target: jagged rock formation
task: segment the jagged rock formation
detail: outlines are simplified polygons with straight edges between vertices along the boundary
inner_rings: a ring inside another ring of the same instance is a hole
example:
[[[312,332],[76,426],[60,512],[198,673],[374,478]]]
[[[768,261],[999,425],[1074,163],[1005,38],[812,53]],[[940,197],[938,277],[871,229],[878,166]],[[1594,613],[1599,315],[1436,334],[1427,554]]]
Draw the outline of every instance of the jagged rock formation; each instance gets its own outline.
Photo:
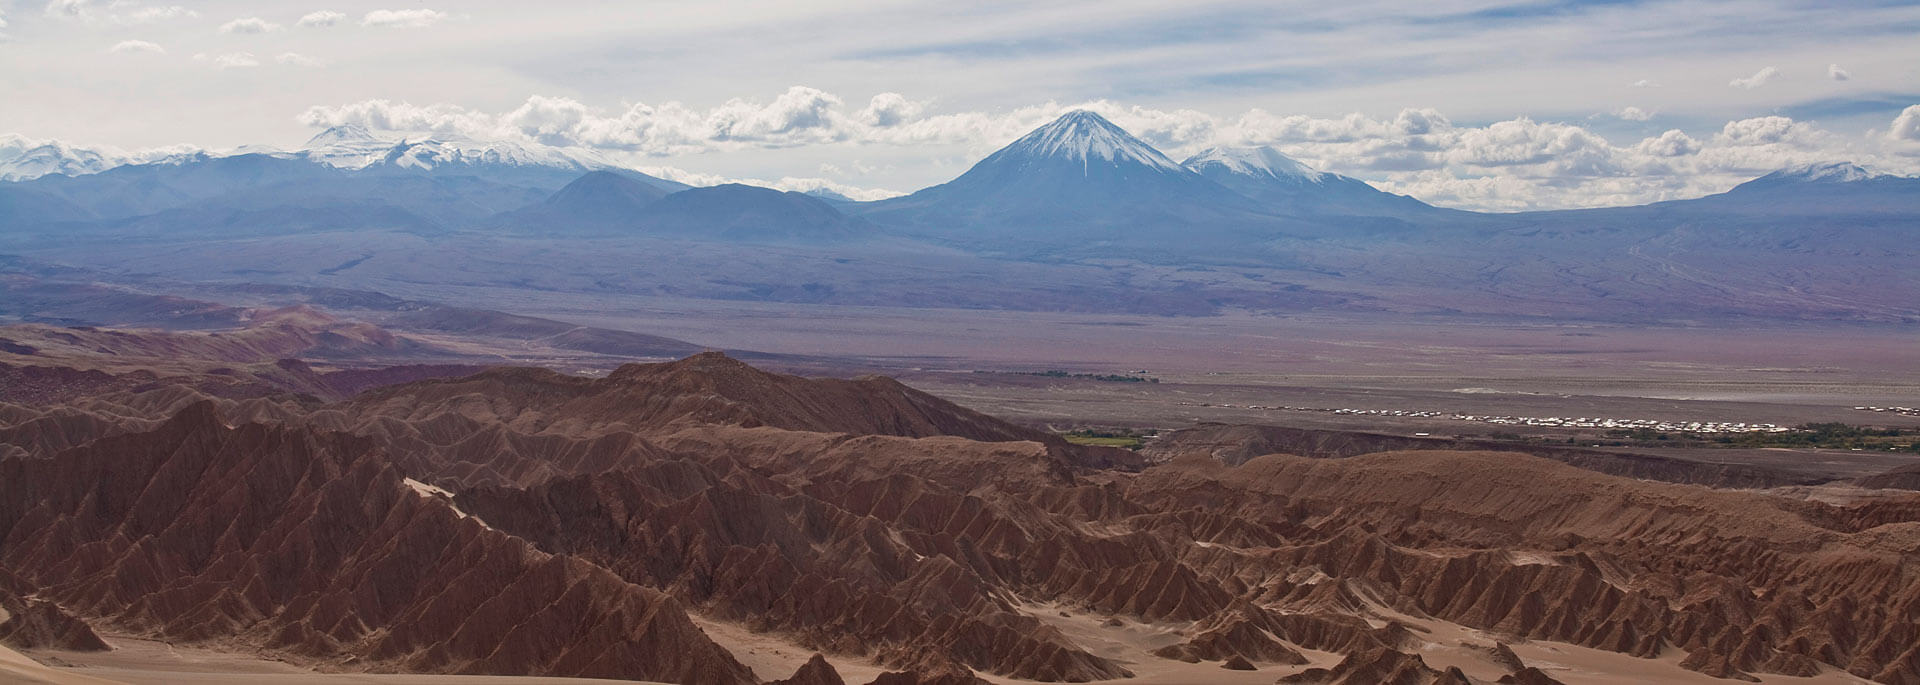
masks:
[[[499,369],[464,378],[399,386],[371,392],[341,408],[354,432],[378,436],[405,459],[417,459],[446,481],[468,484],[533,483],[556,476],[604,471],[626,463],[630,455],[659,454],[662,439],[673,438],[691,452],[728,449],[704,429],[717,426],[779,429],[796,433],[874,436],[861,442],[799,437],[809,449],[837,448],[847,452],[869,451],[887,443],[878,436],[924,437],[947,436],[988,443],[1030,442],[1047,454],[1040,461],[1072,467],[1138,467],[1138,457],[1125,450],[1072,445],[1050,434],[1017,426],[971,411],[886,378],[810,379],[764,372],[718,353],[703,353],[675,363],[624,365],[601,380],[534,369]]]
[[[885,672],[867,685],[987,685],[987,681],[970,674],[948,671],[925,672],[921,671],[905,671],[901,672]]]
[[[48,458],[0,460],[0,564],[63,606],[105,619],[119,629],[174,639],[233,641],[314,660],[405,671],[593,676],[724,683],[753,683],[751,674],[692,625],[675,601],[582,561],[548,555],[415,493],[372,444],[350,436],[255,424],[228,426],[209,403],[199,403],[150,432],[111,437]]]
[[[1163,648],[1153,653],[1159,656],[1186,661],[1218,660],[1296,665],[1308,663],[1306,657],[1283,642],[1275,633],[1285,630],[1274,616],[1252,604],[1240,601],[1233,607],[1215,614],[1196,623],[1191,630],[1193,637],[1185,642]]]
[[[106,630],[216,643],[337,669],[596,675],[688,682],[751,682],[753,676],[692,624],[688,611],[820,651],[790,682],[838,682],[831,660],[864,659],[895,671],[876,682],[975,683],[977,672],[1030,680],[1079,681],[1128,677],[1131,667],[1058,627],[1062,610],[1116,632],[1147,623],[1176,632],[1138,657],[1253,666],[1299,683],[1466,683],[1464,674],[1433,655],[1423,621],[1454,622],[1501,638],[1564,642],[1643,658],[1682,649],[1686,668],[1725,678],[1839,669],[1886,684],[1920,679],[1920,496],[1888,490],[1846,506],[1773,494],[1634,480],[1514,452],[1423,450],[1313,458],[1266,454],[1228,465],[1209,452],[1177,455],[1143,471],[1125,455],[1073,447],[881,379],[813,380],[765,373],[716,354],[676,363],[626,366],[602,380],[513,368],[372,390],[348,402],[212,399],[187,387],[113,392],[52,407],[0,405],[0,568],[18,587]],[[1483,656],[1521,683],[1547,677],[1498,643]],[[1308,650],[1343,655],[1338,666],[1302,671]]]
[[[1502,676],[1497,682],[1502,684],[1521,685],[1564,685],[1558,680],[1553,678],[1537,668],[1531,667],[1524,667],[1510,674]]]
[[[789,678],[773,682],[768,685],[845,685],[844,681],[839,674],[823,656],[816,653]]]
[[[1450,685],[1457,683],[1464,685],[1469,682],[1457,669],[1443,672],[1428,666],[1422,657],[1387,648],[1375,648],[1352,653],[1332,668],[1313,668],[1280,679],[1281,683],[1309,685]]]
[[[1328,577],[1365,580],[1399,609],[1519,636],[1562,641],[1649,657],[1668,644],[1688,650],[1687,667],[1725,677],[1753,671],[1809,675],[1818,660],[1885,682],[1908,678],[1918,652],[1905,641],[1920,605],[1912,561],[1920,530],[1911,520],[1850,534],[1819,527],[1784,501],[1757,495],[1627,481],[1512,455],[1405,452],[1332,460],[1263,456],[1236,469],[1185,467],[1187,478],[1153,482],[1160,508],[1177,508],[1180,501],[1204,498],[1225,515],[1339,524],[1341,532],[1322,541],[1260,552],[1260,557],[1290,568],[1311,567]],[[1248,554],[1214,547],[1188,558],[1204,571],[1258,581],[1268,601],[1309,596],[1319,583],[1266,579],[1236,569]],[[1518,555],[1509,549],[1546,550]],[[1879,609],[1855,613],[1865,603]],[[1483,549],[1463,553],[1459,544]]]
[[[105,651],[111,649],[87,622],[64,611],[52,602],[35,599],[23,599],[0,593],[0,614],[6,617],[0,621],[0,644],[22,649],[47,648],[71,651]]]
[[[715,351],[664,364],[628,364],[597,380],[533,369],[502,369],[467,378],[394,387],[354,402],[358,411],[415,421],[482,397],[491,405],[484,418],[527,433],[564,429],[586,436],[622,429],[637,431],[692,425],[764,426],[796,431],[922,437],[949,435],[981,441],[1033,441],[1060,445],[1059,439],[1037,430],[1020,428],[963,408],[884,377],[867,377],[854,380],[801,378],[760,371]]]

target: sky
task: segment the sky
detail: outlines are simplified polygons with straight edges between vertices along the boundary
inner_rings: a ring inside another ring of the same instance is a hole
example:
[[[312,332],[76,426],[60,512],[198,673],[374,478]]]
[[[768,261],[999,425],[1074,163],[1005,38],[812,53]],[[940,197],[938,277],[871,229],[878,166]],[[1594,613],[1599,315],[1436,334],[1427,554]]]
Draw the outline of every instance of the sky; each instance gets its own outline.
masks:
[[[517,2],[86,0],[0,0],[0,135],[127,151],[173,147],[296,146],[329,124],[358,123],[397,137],[450,136],[588,147],[631,166],[690,181],[749,179],[775,185],[832,187],[857,197],[879,197],[945,182],[999,146],[1071,108],[1094,109],[1178,159],[1213,145],[1270,145],[1313,166],[1446,206],[1500,211],[1633,204],[1709,194],[1780,167],[1845,159],[1888,173],[1920,174],[1920,2],[1429,0],[1425,2],[1050,1],[1046,2],[753,1]]]

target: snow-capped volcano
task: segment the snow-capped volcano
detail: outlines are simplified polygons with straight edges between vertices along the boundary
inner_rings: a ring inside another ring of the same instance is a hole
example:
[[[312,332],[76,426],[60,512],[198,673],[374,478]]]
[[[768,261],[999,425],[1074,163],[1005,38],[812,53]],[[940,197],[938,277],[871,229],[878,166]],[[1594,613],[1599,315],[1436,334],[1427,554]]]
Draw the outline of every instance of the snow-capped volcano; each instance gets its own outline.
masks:
[[[1920,180],[1872,171],[1851,162],[1825,162],[1783,168],[1740,184],[1731,190],[1729,194],[1742,195],[1757,193],[1773,193],[1807,194],[1815,196],[1862,191],[1872,187],[1888,186],[1909,187],[1920,184]]]
[[[1748,183],[1777,182],[1820,183],[1848,183],[1871,180],[1885,175],[1872,172],[1851,162],[1827,162],[1802,165],[1781,169],[1765,175]]]
[[[1063,115],[1052,122],[1027,134],[988,158],[984,164],[998,157],[1016,158],[1033,161],[1048,160],[1065,160],[1079,163],[1085,168],[1103,164],[1121,165],[1136,164],[1172,172],[1184,169],[1151,146],[1093,112],[1078,110]]]
[[[1827,162],[1784,168],[1738,185],[1726,193],[1700,199],[1730,211],[1757,212],[1766,213],[1836,211],[1906,213],[1920,211],[1920,179],[1875,172],[1849,162]]]
[[[310,149],[357,145],[375,145],[385,142],[373,134],[370,130],[359,124],[345,124],[328,128],[308,139],[304,147]]]
[[[1183,161],[1183,166],[1210,178],[1223,174],[1280,179],[1296,179],[1319,183],[1325,175],[1267,146],[1255,147],[1221,147],[1209,148]]]
[[[1184,161],[1183,166],[1214,182],[1257,201],[1273,211],[1325,215],[1398,216],[1433,209],[1411,198],[1382,192],[1363,181],[1342,175],[1318,171],[1270,147],[1212,147]]]
[[[863,209],[876,223],[902,225],[911,233],[962,244],[988,243],[1004,247],[1026,244],[1113,242],[1160,244],[1176,234],[1187,237],[1240,230],[1258,222],[1259,207],[1251,200],[1196,174],[1097,114],[1075,110],[1035,130],[985,158],[955,180],[903,197],[872,203]]]

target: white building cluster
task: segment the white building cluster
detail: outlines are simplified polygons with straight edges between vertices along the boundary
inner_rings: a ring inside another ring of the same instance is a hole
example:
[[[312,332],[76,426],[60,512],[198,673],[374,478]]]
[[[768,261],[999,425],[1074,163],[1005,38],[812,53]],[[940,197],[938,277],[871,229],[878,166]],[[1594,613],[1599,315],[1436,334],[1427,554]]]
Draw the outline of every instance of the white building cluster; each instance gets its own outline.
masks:
[[[1558,428],[1584,428],[1622,430],[1647,430],[1709,434],[1720,433],[1778,433],[1792,430],[1787,427],[1769,423],[1606,418],[1600,417],[1541,417],[1494,415],[1476,415],[1420,410],[1404,410],[1248,405],[1220,404],[1181,402],[1188,406],[1212,406],[1273,411],[1321,412],[1342,415],[1358,415],[1415,418],[1436,418],[1494,424]]]
[[[1920,408],[1913,407],[1895,406],[1882,407],[1878,406],[1855,406],[1853,410],[1883,413],[1891,413],[1900,415],[1920,417]]]

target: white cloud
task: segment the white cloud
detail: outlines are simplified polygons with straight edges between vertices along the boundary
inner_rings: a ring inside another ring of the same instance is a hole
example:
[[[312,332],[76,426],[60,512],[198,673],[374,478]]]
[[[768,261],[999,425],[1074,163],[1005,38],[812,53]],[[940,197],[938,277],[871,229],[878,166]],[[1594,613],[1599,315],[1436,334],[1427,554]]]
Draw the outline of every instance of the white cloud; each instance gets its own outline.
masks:
[[[211,63],[220,69],[243,68],[252,68],[260,65],[259,61],[251,52],[236,52],[210,56],[203,53],[192,56],[195,61]]]
[[[1905,108],[1894,120],[1888,132],[1888,137],[1898,141],[1920,142],[1920,105],[1913,105]]]
[[[375,27],[417,28],[430,26],[446,18],[446,13],[429,9],[391,10],[382,9],[369,12],[362,19],[362,26]]]
[[[1512,210],[1633,204],[1709,194],[1774,169],[1800,164],[1848,159],[1920,171],[1920,104],[1871,139],[1844,137],[1780,115],[1731,121],[1709,135],[1695,136],[1678,129],[1619,145],[1579,124],[1519,118],[1472,126],[1458,125],[1436,108],[1406,108],[1388,117],[1356,113],[1332,117],[1281,115],[1257,109],[1226,117],[1193,110],[1161,110],[1100,100],[1076,103],[1045,103],[1001,111],[928,112],[930,105],[887,92],[852,106],[836,94],[797,85],[768,100],[736,98],[706,110],[681,103],[632,103],[607,111],[564,97],[532,96],[516,108],[492,113],[449,104],[418,105],[381,100],[308,108],[299,120],[315,127],[354,123],[378,130],[587,147],[640,164],[660,157],[812,146],[837,150],[824,167],[817,156],[807,163],[821,175],[840,177],[860,146],[915,147],[958,145],[972,151],[958,162],[966,164],[1070,109],[1094,110],[1178,159],[1207,145],[1271,145],[1316,168],[1365,178],[1384,188],[1435,202],[1480,209]],[[817,178],[775,180],[729,179],[791,189],[829,188],[855,198],[864,196]],[[1914,149],[1913,157],[1888,157],[1888,146]],[[1639,115],[1623,110],[1617,115],[1631,119]]]
[[[916,117],[925,109],[925,103],[912,101],[898,93],[887,92],[876,95],[870,100],[869,106],[857,115],[860,120],[870,125],[880,127],[891,127]]]
[[[179,5],[148,6],[127,0],[50,0],[44,11],[48,17],[92,23],[141,24],[169,19],[194,17],[198,14]]]
[[[303,27],[333,27],[347,18],[345,14],[336,11],[322,10],[303,15],[296,24]]]
[[[225,34],[260,34],[282,30],[283,26],[255,17],[245,17],[236,19],[228,22],[219,27],[219,32]]]
[[[1765,116],[1727,122],[1723,127],[1720,138],[1733,145],[1763,145],[1787,143],[1810,143],[1822,133],[1812,125],[1782,116]]]
[[[317,67],[324,66],[324,62],[315,58],[297,53],[291,52],[284,52],[275,57],[275,61],[280,64],[285,65],[304,67]]]
[[[1629,87],[1638,88],[1653,88],[1660,87],[1659,83],[1646,79],[1642,79],[1628,84]]]
[[[1780,72],[1777,68],[1769,66],[1761,69],[1749,77],[1732,79],[1729,83],[1730,86],[1749,90],[1761,87],[1774,80],[1780,76]]]
[[[1671,129],[1658,136],[1646,138],[1634,146],[1634,150],[1642,154],[1660,157],[1679,157],[1698,153],[1703,147],[1699,141],[1677,129]]]
[[[1617,118],[1630,121],[1637,121],[1641,122],[1648,121],[1654,116],[1654,112],[1633,106],[1628,106],[1615,111],[1614,114]]]
[[[479,139],[525,139],[553,145],[573,145],[622,150],[657,156],[712,149],[773,148],[848,140],[864,126],[840,110],[840,98],[813,88],[794,86],[767,103],[737,98],[703,112],[674,101],[655,106],[639,102],[611,115],[566,97],[532,96],[518,108],[496,115],[447,104],[420,106],[383,100],[371,100],[334,107],[311,107],[299,117],[302,122],[316,127],[356,123],[378,130],[452,133]]]
[[[1837,64],[1830,64],[1828,71],[1829,79],[1836,81],[1846,81],[1851,79],[1850,73]]]
[[[115,20],[125,23],[137,24],[177,18],[189,18],[198,16],[197,13],[177,5],[136,8],[119,15],[115,15]]]
[[[165,54],[164,48],[156,43],[142,40],[124,40],[111,47],[108,51],[116,54],[127,53],[142,53]]]
[[[92,2],[88,0],[50,0],[44,11],[48,16],[66,18],[83,19],[90,15]]]

